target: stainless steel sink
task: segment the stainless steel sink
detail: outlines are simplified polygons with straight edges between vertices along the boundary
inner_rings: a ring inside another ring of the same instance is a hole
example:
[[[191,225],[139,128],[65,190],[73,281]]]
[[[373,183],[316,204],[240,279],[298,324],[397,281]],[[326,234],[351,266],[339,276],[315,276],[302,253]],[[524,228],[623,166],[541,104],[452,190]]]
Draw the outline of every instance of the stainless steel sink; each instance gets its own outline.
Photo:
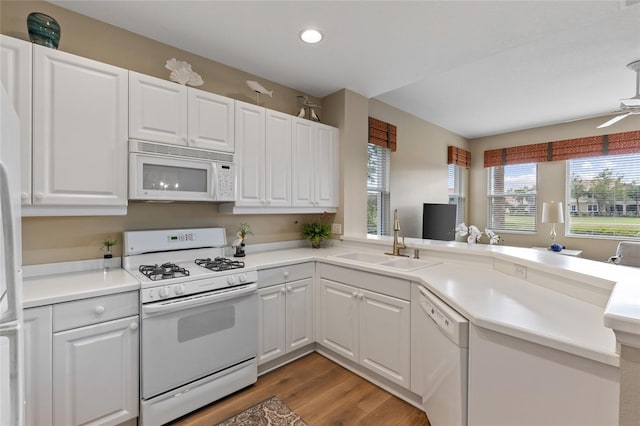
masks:
[[[362,263],[405,271],[412,271],[437,264],[440,262],[432,262],[404,257],[395,257],[387,255],[369,253],[353,252],[338,255],[330,256],[335,258]]]

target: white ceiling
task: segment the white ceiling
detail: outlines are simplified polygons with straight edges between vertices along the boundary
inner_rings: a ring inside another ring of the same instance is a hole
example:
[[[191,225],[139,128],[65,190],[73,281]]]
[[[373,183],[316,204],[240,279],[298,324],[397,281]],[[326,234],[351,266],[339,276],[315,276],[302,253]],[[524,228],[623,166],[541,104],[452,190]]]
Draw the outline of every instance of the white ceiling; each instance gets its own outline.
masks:
[[[635,95],[635,75],[625,65],[640,58],[640,0],[564,1],[263,1],[54,0],[50,2],[63,7],[265,78],[318,97],[323,97],[343,88],[377,99],[468,138],[472,138],[613,113],[619,108],[619,100]],[[326,37],[318,45],[306,45],[297,38],[300,31],[308,26],[321,30]]]

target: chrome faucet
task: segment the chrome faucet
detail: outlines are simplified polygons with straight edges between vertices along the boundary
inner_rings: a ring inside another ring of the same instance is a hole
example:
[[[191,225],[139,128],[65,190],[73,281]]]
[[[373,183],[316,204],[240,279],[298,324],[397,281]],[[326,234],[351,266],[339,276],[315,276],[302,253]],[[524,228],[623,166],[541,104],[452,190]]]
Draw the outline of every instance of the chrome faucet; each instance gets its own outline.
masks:
[[[393,225],[394,233],[392,253],[384,253],[386,254],[396,256],[401,256],[408,257],[408,255],[401,254],[399,250],[407,248],[404,242],[404,237],[402,237],[402,244],[398,240],[398,236],[400,229],[399,218],[397,209],[394,210],[394,227]]]

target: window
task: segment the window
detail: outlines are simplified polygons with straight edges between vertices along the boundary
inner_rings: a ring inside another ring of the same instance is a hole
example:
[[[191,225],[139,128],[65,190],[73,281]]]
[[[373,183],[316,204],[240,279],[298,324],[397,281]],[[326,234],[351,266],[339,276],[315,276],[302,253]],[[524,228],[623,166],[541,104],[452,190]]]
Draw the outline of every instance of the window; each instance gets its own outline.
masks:
[[[536,232],[536,226],[537,206],[536,190],[537,167],[535,163],[522,164],[488,167],[488,212],[487,227],[493,230],[508,232]]]
[[[389,235],[390,211],[389,183],[390,161],[390,149],[369,143],[368,146],[368,162],[367,189],[368,193],[367,212],[367,230],[368,234],[379,235]]]
[[[640,216],[638,215],[640,203],[640,154],[625,154],[567,160],[567,201],[570,205],[567,229],[569,235],[586,235],[617,239],[624,238],[640,239]]]
[[[466,212],[466,196],[468,180],[468,169],[459,165],[449,164],[448,167],[448,188],[449,204],[454,204],[457,206],[456,211],[456,225],[465,222]]]

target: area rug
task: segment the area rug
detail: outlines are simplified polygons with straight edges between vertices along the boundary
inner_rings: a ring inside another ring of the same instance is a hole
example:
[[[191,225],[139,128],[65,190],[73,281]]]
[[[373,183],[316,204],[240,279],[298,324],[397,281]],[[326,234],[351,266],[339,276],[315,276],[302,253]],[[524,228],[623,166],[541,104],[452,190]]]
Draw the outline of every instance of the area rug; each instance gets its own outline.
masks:
[[[258,425],[279,426],[308,426],[305,422],[283,402],[275,396],[273,396],[216,425],[219,426]]]

